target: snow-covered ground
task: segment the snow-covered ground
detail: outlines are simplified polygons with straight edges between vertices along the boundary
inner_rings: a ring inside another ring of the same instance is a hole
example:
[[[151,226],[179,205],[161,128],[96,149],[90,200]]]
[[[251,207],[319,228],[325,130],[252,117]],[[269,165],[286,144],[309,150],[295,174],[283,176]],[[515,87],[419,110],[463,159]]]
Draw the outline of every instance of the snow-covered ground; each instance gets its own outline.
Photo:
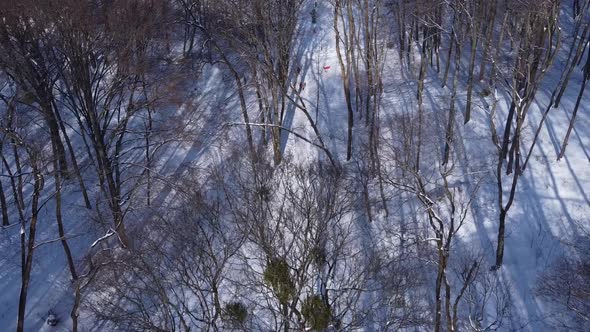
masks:
[[[590,226],[590,89],[586,90],[565,158],[557,162],[558,149],[565,134],[577,95],[577,89],[569,88],[563,98],[560,107],[551,111],[528,166],[519,182],[514,206],[510,210],[507,223],[504,265],[498,272],[482,272],[493,274],[510,287],[514,319],[499,330],[541,331],[547,328],[542,321],[552,312],[533,295],[537,276],[563,251],[563,242],[577,237],[578,224]],[[336,51],[332,17],[333,10],[328,1],[320,1],[318,22],[314,26],[308,16],[314,2],[309,0],[303,10],[293,50],[294,61],[302,70],[295,84],[306,83],[301,94],[312,116],[317,119],[318,126],[327,147],[338,160],[344,161],[346,153],[346,107]],[[482,97],[474,93],[474,111],[470,122],[464,126],[462,119],[457,121],[456,131],[459,144],[456,153],[465,188],[476,185],[471,181],[483,180],[477,198],[471,207],[468,221],[462,229],[456,244],[459,251],[479,251],[484,256],[486,266],[494,265],[498,218],[495,177],[496,157],[489,130],[489,106],[494,96]],[[178,182],[189,168],[205,168],[211,163],[223,160],[222,141],[239,139],[217,129],[234,120],[239,121],[239,106],[218,68],[207,68],[208,73],[198,85],[202,92],[199,101],[207,118],[198,120],[201,126],[191,138],[169,144],[160,154],[159,176]],[[39,245],[35,254],[27,305],[26,331],[66,331],[70,329],[69,313],[74,292],[60,241]],[[0,229],[0,331],[15,330],[20,282],[19,227],[16,223],[9,227]],[[90,249],[90,244],[103,234],[93,223],[94,212],[82,208],[83,202],[72,179],[64,188],[64,223],[76,261],[83,267],[83,257]],[[399,111],[417,108],[415,80],[408,79],[409,70],[400,64],[394,50],[388,50],[384,72],[384,88],[381,120],[385,125]],[[528,114],[524,142],[527,147],[549,101],[553,87],[561,74],[557,65],[544,79]],[[445,112],[451,92],[449,87],[441,88],[439,75],[429,71],[425,85],[425,109],[441,119],[446,119]],[[370,252],[384,235],[379,231],[391,221],[380,212],[371,224],[363,217],[356,221],[365,251]],[[283,138],[285,152],[301,162],[327,158],[324,152],[286,132]],[[37,243],[56,239],[56,229],[53,202],[49,201],[41,211]],[[315,135],[302,111],[289,106],[284,126],[314,141]],[[175,196],[172,185],[161,185],[152,206],[158,207]],[[497,116],[504,117],[510,105],[507,95],[499,92]],[[62,319],[56,328],[47,326],[45,320],[50,309]],[[82,325],[90,330],[101,331],[109,328],[86,321]],[[141,225],[141,217],[145,211],[135,211],[130,217],[133,224]],[[440,130],[437,135],[444,135],[445,120],[431,126]],[[575,72],[570,85],[577,86],[581,80],[580,73]],[[459,93],[458,110],[464,109],[465,93]],[[368,323],[365,331],[376,331],[380,329]],[[249,106],[256,107],[255,99],[250,95]],[[92,197],[99,196],[95,187],[91,192]],[[47,179],[46,188],[52,187],[52,182]]]

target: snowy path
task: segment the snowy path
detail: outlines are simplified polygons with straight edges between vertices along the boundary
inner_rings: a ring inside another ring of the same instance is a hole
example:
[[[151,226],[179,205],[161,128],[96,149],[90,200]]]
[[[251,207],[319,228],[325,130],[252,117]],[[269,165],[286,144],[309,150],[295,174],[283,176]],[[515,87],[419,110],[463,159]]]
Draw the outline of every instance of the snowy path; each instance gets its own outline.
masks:
[[[317,9],[318,13],[317,23],[313,24],[311,18],[311,12],[314,6],[314,1],[310,0],[305,2],[302,10],[293,53],[293,66],[301,69],[300,75],[294,80],[293,85],[298,88],[300,83],[304,83],[305,87],[301,95],[310,114],[317,126],[327,147],[336,158],[344,154],[346,135],[346,111],[337,56],[335,49],[335,34],[333,30],[332,7],[328,2],[318,1]],[[303,160],[325,159],[324,152],[285,133],[283,137],[284,150]],[[303,112],[295,107],[290,107],[286,117],[285,127],[296,130],[317,143],[317,138]]]

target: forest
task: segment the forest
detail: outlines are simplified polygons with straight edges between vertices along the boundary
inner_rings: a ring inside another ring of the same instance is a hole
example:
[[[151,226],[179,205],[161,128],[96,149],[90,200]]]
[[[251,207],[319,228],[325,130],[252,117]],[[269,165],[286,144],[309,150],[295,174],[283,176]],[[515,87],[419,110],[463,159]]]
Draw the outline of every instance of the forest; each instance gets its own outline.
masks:
[[[0,0],[0,331],[328,331],[472,331],[590,331],[590,90],[590,0]]]

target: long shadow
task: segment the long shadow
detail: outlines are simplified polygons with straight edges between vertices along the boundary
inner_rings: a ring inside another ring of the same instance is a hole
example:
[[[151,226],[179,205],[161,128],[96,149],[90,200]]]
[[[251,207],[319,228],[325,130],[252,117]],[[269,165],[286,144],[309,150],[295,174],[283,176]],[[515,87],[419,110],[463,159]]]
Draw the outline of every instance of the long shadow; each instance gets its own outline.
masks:
[[[553,109],[546,120],[545,129],[550,138],[555,152],[556,157],[561,147],[561,143],[557,133],[559,131],[565,133],[565,126],[555,126],[552,117],[552,113],[555,115],[559,114],[562,118],[566,118],[568,121],[563,120],[558,123],[567,125],[569,122],[569,118],[562,113],[564,112],[557,113],[557,109]],[[587,193],[584,185],[580,179],[571,162],[571,157],[566,153],[563,159],[564,159],[570,174],[576,185],[579,192],[586,203],[590,204],[590,199]],[[577,147],[570,143],[569,148],[570,153],[574,148],[579,148],[586,156],[588,159],[588,154],[584,146],[584,143],[577,133],[576,129],[574,132],[578,139],[580,144]],[[567,109],[573,106],[572,100],[566,94],[561,104],[560,108]],[[538,145],[537,149],[541,150],[540,154],[542,157],[545,164],[550,165],[547,155],[543,150],[542,144],[539,144]],[[578,125],[586,120],[585,114],[581,114],[577,121]],[[553,174],[551,174],[555,186],[556,183]],[[566,208],[562,205],[562,208],[565,212]],[[542,136],[540,138],[540,143],[542,143]],[[533,156],[537,155],[536,152]]]
[[[198,128],[196,133],[190,136],[193,142],[187,149],[185,142],[181,142],[170,151],[162,151],[169,156],[168,160],[161,165],[159,173],[160,176],[172,179],[172,181],[181,180],[184,173],[189,169],[199,162],[200,158],[206,153],[213,143],[217,141],[223,133],[223,130],[218,129],[223,127],[224,117],[220,115],[219,110],[237,108],[238,106],[235,96],[232,92],[232,83],[228,81],[223,81],[226,86],[214,89],[220,94],[213,91],[204,91],[209,98],[212,94],[216,99],[207,101],[206,117],[201,119],[202,125]],[[175,182],[167,182],[160,190],[158,194],[154,199],[152,205],[157,207],[162,206],[172,190],[172,184]],[[180,155],[174,152],[181,150]],[[237,128],[237,130],[242,130],[242,128]],[[231,98],[232,102],[228,102]]]

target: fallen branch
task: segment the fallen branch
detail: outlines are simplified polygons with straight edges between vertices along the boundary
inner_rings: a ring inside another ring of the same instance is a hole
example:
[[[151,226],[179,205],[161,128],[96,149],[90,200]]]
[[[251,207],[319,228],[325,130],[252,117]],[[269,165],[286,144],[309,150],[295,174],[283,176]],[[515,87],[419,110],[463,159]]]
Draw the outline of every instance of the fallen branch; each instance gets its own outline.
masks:
[[[50,244],[56,242],[64,240],[66,240],[78,237],[84,235],[82,234],[75,234],[73,235],[60,237],[55,239],[49,240],[48,240],[35,244],[34,249],[46,244]]]
[[[224,125],[233,126],[244,125],[248,126],[265,127],[269,127],[278,128],[286,131],[314,146],[319,148],[325,152],[330,161],[333,166],[337,166],[337,165],[330,152],[326,147],[319,144],[313,142],[307,138],[285,127],[278,125],[271,124],[253,123],[241,123],[233,122],[231,123],[227,123]]]
[[[99,238],[92,243],[90,247],[92,248],[96,246],[99,243],[107,239],[116,233],[113,231],[115,230],[109,229],[105,235]]]

